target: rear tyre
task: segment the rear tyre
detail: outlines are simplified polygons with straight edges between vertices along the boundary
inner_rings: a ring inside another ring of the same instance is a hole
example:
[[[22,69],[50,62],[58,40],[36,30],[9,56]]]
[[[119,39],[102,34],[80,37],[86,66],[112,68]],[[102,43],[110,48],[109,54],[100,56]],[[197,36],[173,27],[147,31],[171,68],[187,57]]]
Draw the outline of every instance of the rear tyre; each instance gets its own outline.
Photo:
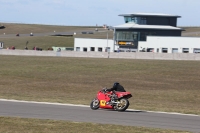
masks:
[[[129,101],[125,98],[121,98],[123,99],[120,99],[115,108],[116,108],[117,111],[125,111],[129,106]]]
[[[100,106],[98,105],[100,104],[99,100],[95,98],[94,101],[93,99],[90,105],[90,107],[92,110],[96,110],[99,109]]]

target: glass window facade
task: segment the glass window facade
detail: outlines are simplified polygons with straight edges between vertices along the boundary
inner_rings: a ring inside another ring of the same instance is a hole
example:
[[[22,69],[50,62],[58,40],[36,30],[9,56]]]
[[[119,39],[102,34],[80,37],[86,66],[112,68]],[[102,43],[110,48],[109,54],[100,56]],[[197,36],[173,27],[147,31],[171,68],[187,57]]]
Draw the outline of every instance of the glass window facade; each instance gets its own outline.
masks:
[[[76,51],[80,51],[80,47],[76,47]]]
[[[146,36],[154,36],[158,33],[154,32],[133,32],[129,31],[131,32],[127,31],[117,31],[115,35],[116,40],[119,41],[127,41],[131,42],[136,41],[146,41]]]
[[[154,36],[158,34],[155,32],[140,32],[140,36],[139,41],[146,41],[146,37],[149,36]]]
[[[133,17],[129,16],[131,17],[124,17],[125,23],[133,22],[137,24],[142,24],[146,25],[147,24],[147,20],[146,17]]]
[[[115,39],[116,37],[116,40],[125,41],[138,41],[138,35],[139,33],[138,32],[134,32],[122,31],[117,31],[115,35],[116,35]]]

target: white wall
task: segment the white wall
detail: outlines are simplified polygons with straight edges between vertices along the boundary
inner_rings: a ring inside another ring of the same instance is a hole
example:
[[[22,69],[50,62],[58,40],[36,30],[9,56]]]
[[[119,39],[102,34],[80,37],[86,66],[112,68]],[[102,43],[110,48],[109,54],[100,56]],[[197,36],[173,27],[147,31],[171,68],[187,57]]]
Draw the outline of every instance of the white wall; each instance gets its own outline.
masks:
[[[115,49],[114,47],[114,43],[113,40],[107,39],[109,40],[105,39],[96,39],[80,38],[75,38],[74,43],[74,51],[76,51],[76,48],[79,47],[80,47],[80,51],[83,51],[83,48],[87,48],[87,51],[91,51],[91,47],[95,47],[95,50],[97,53],[98,49],[98,48],[102,48],[102,52],[105,52],[106,51],[106,47],[110,47],[110,52],[113,52],[114,49],[117,50],[118,48],[118,46],[115,46]]]
[[[8,55],[27,56],[38,56],[59,57],[76,57],[95,58],[109,58],[128,59],[146,59],[165,60],[196,60],[200,61],[200,54],[182,53],[175,53],[171,54],[165,53],[161,53],[143,52],[113,52],[109,53],[105,52],[85,52],[67,51],[63,51],[59,52],[53,51],[45,51],[27,50],[13,50],[3,49],[1,50],[0,51],[0,55]]]
[[[189,52],[188,50],[189,53],[194,53],[194,51],[196,48],[200,50],[200,38],[192,37],[170,37],[152,36],[148,36],[146,42],[142,41],[141,40],[138,44],[138,51],[142,50],[143,48],[147,49],[148,48],[153,48],[155,53],[160,53],[164,52],[162,50],[163,48],[167,48],[167,53],[171,53],[173,52],[173,48],[177,48],[179,50],[176,52],[181,53],[183,53],[183,49],[186,48],[188,48]],[[113,40],[108,39],[97,39],[79,38],[75,38],[74,43],[74,51],[76,51],[76,47],[80,47],[80,51],[83,51],[83,48],[87,48],[87,51],[91,51],[91,47],[94,47],[96,52],[98,51],[98,48],[102,48],[102,52],[104,52],[106,51],[106,47],[110,47],[110,52],[114,52],[113,51],[118,49],[119,46],[114,45],[114,44]]]
[[[189,53],[193,53],[193,52],[195,48],[199,48],[200,50],[200,38],[192,37],[166,37],[152,36],[148,36],[146,42],[139,42],[138,47],[138,49],[139,51],[143,49],[144,48],[154,48],[154,52],[157,52],[157,49],[159,49],[159,53],[162,53],[162,48],[168,48],[168,53],[172,53],[172,49],[174,48],[178,48],[178,53],[182,53],[184,47],[185,48],[189,48]]]

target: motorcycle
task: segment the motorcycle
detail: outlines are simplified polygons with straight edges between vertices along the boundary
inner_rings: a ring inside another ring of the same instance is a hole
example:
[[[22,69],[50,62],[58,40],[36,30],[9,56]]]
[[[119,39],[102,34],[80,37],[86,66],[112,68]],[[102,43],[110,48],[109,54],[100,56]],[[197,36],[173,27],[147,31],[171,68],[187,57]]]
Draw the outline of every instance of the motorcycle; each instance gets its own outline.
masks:
[[[117,111],[124,111],[129,107],[129,103],[128,99],[132,97],[132,94],[129,92],[121,92],[115,91],[107,92],[106,89],[101,89],[103,90],[98,91],[96,98],[93,99],[90,105],[90,107],[92,110],[96,110],[100,108],[105,109],[113,109]]]

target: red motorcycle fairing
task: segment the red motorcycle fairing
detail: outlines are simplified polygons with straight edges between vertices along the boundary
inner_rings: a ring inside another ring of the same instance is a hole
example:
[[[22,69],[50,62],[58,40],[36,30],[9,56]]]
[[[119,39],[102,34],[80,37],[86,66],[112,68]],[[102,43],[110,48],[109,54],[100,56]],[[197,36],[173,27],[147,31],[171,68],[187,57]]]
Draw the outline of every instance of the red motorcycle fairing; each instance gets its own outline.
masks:
[[[118,98],[122,98],[123,97],[128,99],[128,98],[132,97],[131,93],[129,92],[121,92],[115,91],[115,95],[116,94]]]
[[[106,104],[110,101],[110,97],[109,97],[112,93],[113,92],[109,92],[105,93],[101,91],[99,91],[97,95],[97,99],[99,100],[100,104],[100,108],[109,109],[113,109],[113,106],[112,106],[108,104]]]

